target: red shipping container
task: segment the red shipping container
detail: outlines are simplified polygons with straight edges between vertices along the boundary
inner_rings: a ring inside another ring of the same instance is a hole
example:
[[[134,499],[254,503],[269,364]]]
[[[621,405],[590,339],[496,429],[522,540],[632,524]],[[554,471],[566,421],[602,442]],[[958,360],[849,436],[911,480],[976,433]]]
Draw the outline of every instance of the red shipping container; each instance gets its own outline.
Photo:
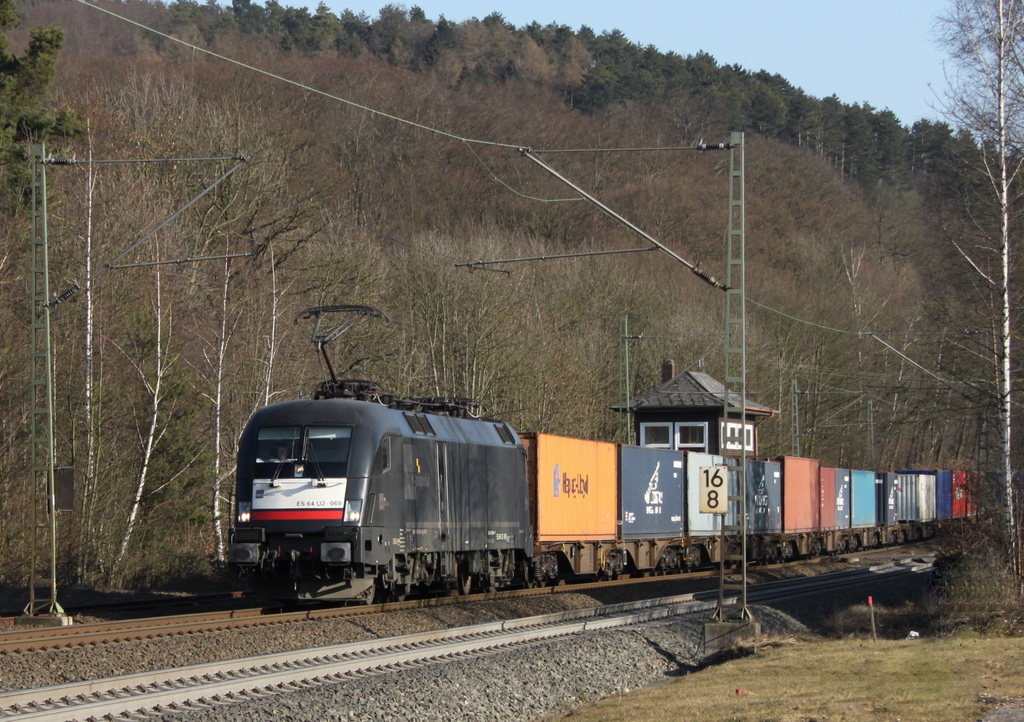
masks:
[[[973,515],[973,502],[971,495],[973,488],[973,478],[968,472],[958,471],[954,471],[952,485],[952,516],[955,518],[961,518]]]
[[[831,530],[836,528],[836,468],[820,467],[820,530]]]
[[[783,533],[790,534],[818,531],[820,526],[821,506],[821,486],[820,465],[817,460],[805,458],[788,456],[781,458],[783,489]]]
[[[526,448],[530,495],[530,509],[537,542],[615,540],[618,520],[618,457],[616,444],[534,433],[524,433],[521,437]]]

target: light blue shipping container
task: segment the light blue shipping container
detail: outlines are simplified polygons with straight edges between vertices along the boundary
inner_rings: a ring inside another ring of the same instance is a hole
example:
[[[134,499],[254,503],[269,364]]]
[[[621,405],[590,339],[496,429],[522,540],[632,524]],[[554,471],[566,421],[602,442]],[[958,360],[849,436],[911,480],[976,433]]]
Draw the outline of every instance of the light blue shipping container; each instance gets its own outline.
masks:
[[[873,471],[851,470],[851,527],[856,528],[864,528],[876,526],[877,504],[876,476]]]

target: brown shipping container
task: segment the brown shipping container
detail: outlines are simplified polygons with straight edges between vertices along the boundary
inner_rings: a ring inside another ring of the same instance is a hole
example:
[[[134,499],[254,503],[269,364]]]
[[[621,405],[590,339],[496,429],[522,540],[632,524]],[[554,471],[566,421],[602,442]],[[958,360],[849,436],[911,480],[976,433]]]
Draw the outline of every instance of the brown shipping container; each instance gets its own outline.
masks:
[[[836,468],[820,467],[820,530],[832,530],[836,528]]]
[[[818,460],[788,456],[782,458],[783,498],[783,533],[790,534],[815,531],[819,530],[820,508],[820,466]]]
[[[615,539],[618,510],[617,469],[617,449],[616,444],[526,432],[521,437],[526,447],[530,494],[530,508],[536,541],[590,541]]]

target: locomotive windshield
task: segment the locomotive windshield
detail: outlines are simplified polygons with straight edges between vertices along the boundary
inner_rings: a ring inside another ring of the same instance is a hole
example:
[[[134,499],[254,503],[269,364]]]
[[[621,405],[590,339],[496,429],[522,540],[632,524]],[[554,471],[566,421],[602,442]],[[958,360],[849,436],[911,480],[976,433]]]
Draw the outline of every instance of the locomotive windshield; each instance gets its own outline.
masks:
[[[258,430],[254,476],[258,478],[318,478],[346,476],[352,429],[348,427],[266,427]]]

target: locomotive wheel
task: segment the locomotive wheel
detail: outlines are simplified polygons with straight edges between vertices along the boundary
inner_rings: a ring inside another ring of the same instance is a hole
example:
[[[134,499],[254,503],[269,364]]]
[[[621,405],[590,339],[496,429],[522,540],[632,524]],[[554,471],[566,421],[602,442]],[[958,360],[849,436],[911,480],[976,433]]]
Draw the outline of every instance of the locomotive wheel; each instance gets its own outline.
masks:
[[[461,563],[458,568],[457,575],[457,585],[458,593],[463,596],[469,595],[471,593],[473,584],[473,576],[468,570],[466,563]]]

